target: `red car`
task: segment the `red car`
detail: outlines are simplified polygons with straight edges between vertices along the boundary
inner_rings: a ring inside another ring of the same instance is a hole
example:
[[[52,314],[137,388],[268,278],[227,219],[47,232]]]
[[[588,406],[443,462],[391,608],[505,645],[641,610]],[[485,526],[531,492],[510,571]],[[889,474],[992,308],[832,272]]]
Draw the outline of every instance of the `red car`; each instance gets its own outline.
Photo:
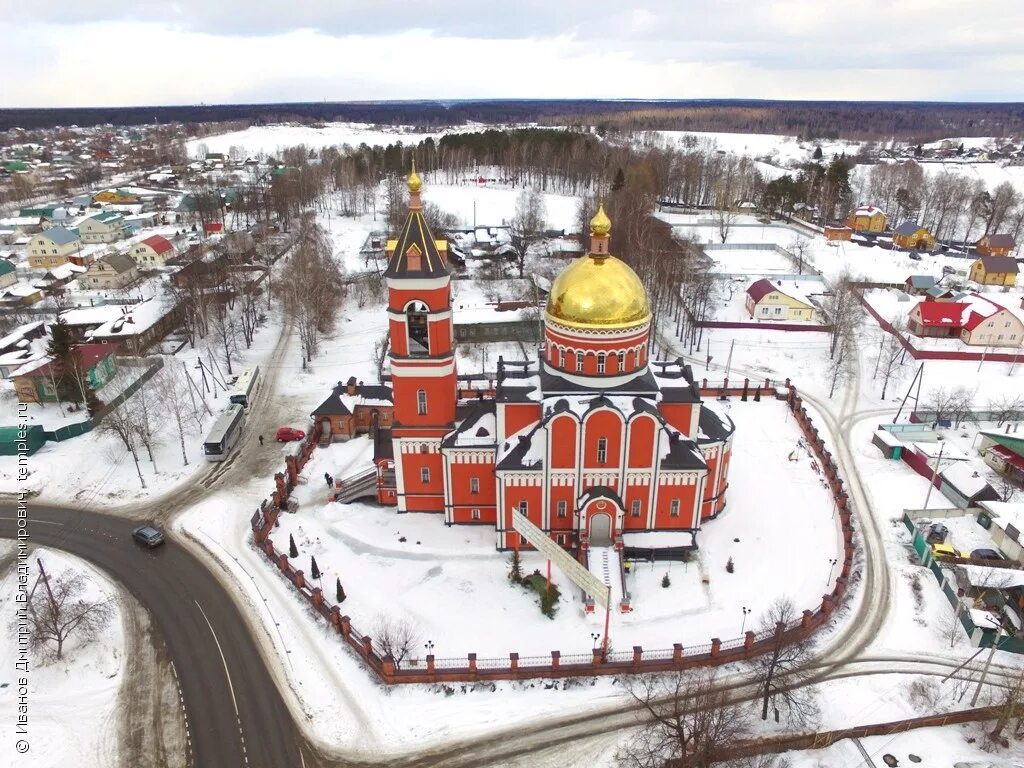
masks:
[[[279,442],[300,441],[304,439],[305,433],[301,430],[289,427],[280,427],[276,433],[276,440]]]

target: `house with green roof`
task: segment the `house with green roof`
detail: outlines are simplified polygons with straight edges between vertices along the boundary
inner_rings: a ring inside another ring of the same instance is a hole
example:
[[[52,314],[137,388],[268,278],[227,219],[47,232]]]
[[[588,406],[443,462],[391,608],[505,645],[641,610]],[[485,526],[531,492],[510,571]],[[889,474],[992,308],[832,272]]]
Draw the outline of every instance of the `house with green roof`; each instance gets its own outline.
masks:
[[[80,222],[79,229],[81,238],[84,243],[109,243],[122,239],[125,235],[127,227],[123,214],[112,211],[103,211]]]
[[[0,259],[0,289],[8,287],[17,282],[17,277],[14,265],[6,259]]]

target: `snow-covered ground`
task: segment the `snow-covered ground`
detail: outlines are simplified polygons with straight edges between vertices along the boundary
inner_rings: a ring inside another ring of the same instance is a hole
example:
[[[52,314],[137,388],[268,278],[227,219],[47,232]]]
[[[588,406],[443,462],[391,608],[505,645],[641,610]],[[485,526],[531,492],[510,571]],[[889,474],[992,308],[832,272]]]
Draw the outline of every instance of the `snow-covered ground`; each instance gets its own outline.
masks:
[[[117,589],[99,571],[83,561],[60,552],[37,549],[33,554],[31,580],[37,575],[34,557],[40,558],[52,579],[70,570],[84,573],[88,582],[83,597],[87,599],[106,598],[114,603],[115,611],[108,626],[95,642],[83,645],[72,635],[64,649],[65,659],[44,662],[34,659],[27,675],[16,670],[17,652],[16,635],[6,627],[0,635],[0,669],[4,670],[0,683],[0,710],[8,714],[0,728],[0,736],[12,765],[43,768],[80,765],[111,768],[121,765],[119,758],[120,724],[117,712],[118,694],[125,671],[125,641]],[[17,736],[15,730],[19,676],[28,677],[29,731],[28,736]],[[17,575],[12,565],[2,574],[3,604],[1,613],[7,619],[14,618]],[[30,742],[28,751],[15,757],[15,741],[21,737]],[[13,549],[6,541],[1,545]]]
[[[558,572],[553,576],[564,597],[553,622],[540,616],[535,595],[509,585],[507,555],[494,552],[494,532],[488,527],[445,527],[435,515],[396,515],[393,509],[364,504],[324,504],[323,473],[341,477],[359,469],[345,460],[367,455],[348,444],[338,459],[334,447],[316,453],[303,474],[310,480],[296,492],[300,513],[283,517],[272,538],[279,551],[288,551],[289,535],[294,536],[304,568],[312,555],[325,575],[325,589],[332,590],[335,576],[342,579],[348,598],[344,606],[361,632],[368,633],[379,615],[411,618],[435,644],[438,656],[459,656],[471,651],[490,658],[517,651],[525,655],[541,655],[555,648],[565,653],[587,652],[590,635],[602,619],[583,615],[579,592]],[[757,617],[778,597],[790,597],[799,608],[815,608],[829,588],[829,561],[838,551],[836,527],[827,491],[802,450],[790,461],[800,433],[784,405],[777,402],[736,402],[726,405],[737,427],[727,512],[702,527],[699,553],[691,564],[639,564],[626,580],[635,611],[613,617],[612,636],[617,647],[669,648],[677,641],[689,646],[739,636],[742,616],[737,607],[745,603]],[[767,553],[795,549],[808,554],[806,569],[780,569]],[[771,509],[763,509],[757,502],[767,466],[781,482]],[[526,572],[546,567],[541,556],[527,552],[523,558]],[[738,572],[727,575],[724,565],[731,556]],[[672,583],[666,590],[659,585],[666,571]]]
[[[804,141],[795,136],[771,134],[658,130],[640,132],[639,137],[642,144],[671,147],[679,149],[694,148],[716,149],[732,154],[767,160],[771,165],[792,167],[802,162],[809,162],[812,158],[816,148],[820,148],[825,159],[841,153],[854,155],[861,146],[860,142],[840,140]]]
[[[499,226],[509,223],[515,214],[516,199],[522,191],[522,187],[490,182],[483,184],[472,183],[449,185],[440,183],[441,174],[424,174],[423,200],[437,204],[444,210],[457,216],[461,226],[466,228],[476,226]],[[551,193],[544,193],[545,213],[545,228],[573,232],[578,231],[576,216],[578,200],[575,196]]]
[[[190,140],[185,144],[190,157],[196,157],[203,146],[207,152],[227,154],[234,147],[242,148],[243,157],[261,154],[273,155],[283,149],[300,145],[313,149],[321,149],[326,147],[348,145],[354,148],[364,143],[370,146],[385,146],[398,143],[414,145],[429,137],[435,138],[449,131],[419,132],[408,126],[378,126],[364,123],[332,122],[319,127],[306,126],[297,124],[276,124],[250,127],[244,130],[209,136]],[[470,130],[465,128],[452,130]]]

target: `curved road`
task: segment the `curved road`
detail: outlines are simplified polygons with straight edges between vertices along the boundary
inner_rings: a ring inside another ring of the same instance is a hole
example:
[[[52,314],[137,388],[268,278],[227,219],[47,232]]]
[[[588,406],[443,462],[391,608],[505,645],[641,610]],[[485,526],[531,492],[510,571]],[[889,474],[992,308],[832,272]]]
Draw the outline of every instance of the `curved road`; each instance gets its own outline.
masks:
[[[302,766],[298,745],[303,741],[276,687],[245,620],[231,595],[199,560],[174,542],[150,551],[133,543],[130,538],[131,522],[103,514],[29,504],[29,543],[59,549],[89,560],[127,588],[149,612],[176,666],[187,717],[194,765],[229,768],[251,766]],[[16,532],[13,508],[0,507],[0,537],[14,538]]]

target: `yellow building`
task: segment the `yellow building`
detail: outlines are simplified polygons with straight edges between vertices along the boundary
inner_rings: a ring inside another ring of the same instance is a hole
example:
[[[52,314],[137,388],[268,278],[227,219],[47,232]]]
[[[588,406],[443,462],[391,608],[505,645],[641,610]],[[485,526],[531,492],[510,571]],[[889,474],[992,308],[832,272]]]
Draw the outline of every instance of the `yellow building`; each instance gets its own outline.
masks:
[[[928,229],[913,221],[906,221],[893,231],[893,243],[897,246],[908,250],[925,251],[930,251],[934,249],[936,244],[935,238]]]
[[[118,189],[116,190],[105,190],[94,195],[93,201],[98,203],[115,204],[125,204],[138,202],[137,196],[126,192],[122,190]]]
[[[745,304],[746,309],[752,319],[779,322],[800,321],[812,321],[814,317],[814,308],[809,299],[795,288],[784,287],[781,281],[774,283],[767,279],[760,279],[748,286]]]
[[[862,206],[850,212],[847,218],[847,226],[854,231],[860,232],[879,233],[884,232],[886,225],[886,215],[882,210],[872,205]]]
[[[59,266],[68,262],[69,258],[79,252],[81,244],[78,232],[60,227],[53,227],[35,235],[30,239],[28,249],[28,262],[30,267],[36,269],[48,269]]]
[[[972,265],[970,269],[970,279],[975,282],[984,285],[1013,286],[1015,285],[1019,267],[1015,259],[1007,256],[980,256]]]

